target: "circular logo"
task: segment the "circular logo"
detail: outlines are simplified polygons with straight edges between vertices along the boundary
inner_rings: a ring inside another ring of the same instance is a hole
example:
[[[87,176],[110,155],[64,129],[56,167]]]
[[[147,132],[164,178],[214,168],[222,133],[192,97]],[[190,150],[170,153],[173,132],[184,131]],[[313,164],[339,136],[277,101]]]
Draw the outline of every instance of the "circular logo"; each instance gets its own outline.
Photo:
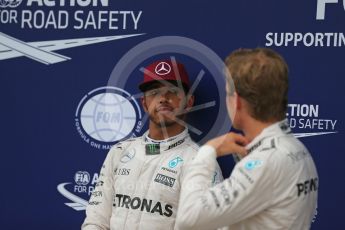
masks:
[[[166,75],[170,73],[171,71],[171,67],[168,63],[164,62],[160,62],[160,64],[159,62],[155,68],[155,73],[162,76],[162,75]]]
[[[0,8],[5,8],[7,7],[14,8],[20,5],[22,1],[23,0],[0,0]]]
[[[79,171],[75,173],[74,179],[76,184],[85,186],[86,185],[90,182],[90,174],[88,172],[84,171]]]
[[[111,74],[108,84],[121,88],[125,88],[132,79],[133,74],[133,70],[139,69],[143,72],[144,67],[140,67],[144,60],[163,54],[169,54],[172,62],[176,62],[176,58],[170,54],[185,56],[196,61],[202,66],[191,87],[188,93],[192,95],[203,81],[210,82],[204,78],[205,72],[210,75],[215,85],[214,89],[210,87],[206,90],[213,90],[217,91],[216,98],[212,95],[202,92],[208,97],[200,104],[195,105],[186,113],[196,113],[209,112],[209,109],[214,111],[212,119],[207,119],[207,121],[212,126],[206,129],[203,125],[206,121],[205,117],[201,115],[199,117],[203,119],[198,122],[193,121],[186,124],[192,135],[195,135],[199,144],[203,144],[210,139],[225,133],[229,131],[231,127],[231,123],[226,106],[226,96],[225,85],[228,84],[230,88],[234,89],[234,85],[232,81],[231,76],[222,59],[216,53],[206,46],[194,40],[188,38],[175,36],[163,36],[150,39],[143,42],[134,47],[130,50],[118,61]],[[163,75],[168,74],[171,70],[171,66],[167,63],[161,60],[154,70],[157,75]],[[234,111],[231,106],[230,112]],[[146,122],[148,120],[142,119]],[[207,70],[206,72],[203,68]]]
[[[94,147],[104,149],[104,146],[100,143],[113,143],[130,136],[135,136],[135,131],[141,129],[141,121],[140,123],[141,115],[140,108],[135,99],[127,92],[121,89],[114,87],[102,87],[94,90],[87,94],[79,103],[76,114],[76,126],[79,133],[83,139]],[[94,141],[90,141],[88,137],[91,137]],[[97,144],[95,141],[102,142]]]

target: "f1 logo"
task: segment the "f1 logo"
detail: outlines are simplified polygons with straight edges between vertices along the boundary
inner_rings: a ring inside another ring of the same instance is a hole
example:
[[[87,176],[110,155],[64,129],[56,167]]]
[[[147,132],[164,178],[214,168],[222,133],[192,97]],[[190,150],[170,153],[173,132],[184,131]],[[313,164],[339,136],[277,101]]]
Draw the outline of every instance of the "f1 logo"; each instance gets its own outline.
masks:
[[[317,6],[316,19],[319,20],[324,20],[325,18],[325,12],[326,4],[331,3],[338,3],[338,0],[318,0],[317,2]],[[344,10],[345,12],[345,0],[343,0],[343,4]]]

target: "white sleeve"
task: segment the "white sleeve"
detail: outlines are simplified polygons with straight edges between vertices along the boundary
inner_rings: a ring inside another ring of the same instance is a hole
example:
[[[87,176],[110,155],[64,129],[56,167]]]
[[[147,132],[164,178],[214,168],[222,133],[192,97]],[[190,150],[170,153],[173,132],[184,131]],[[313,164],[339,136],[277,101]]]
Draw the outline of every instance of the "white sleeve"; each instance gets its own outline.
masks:
[[[214,175],[212,179],[212,184],[213,186],[222,182],[224,179],[221,169],[218,163],[217,162],[215,167],[214,174]]]
[[[115,145],[109,152],[101,168],[99,178],[97,183],[90,197],[88,205],[86,209],[86,217],[82,225],[81,230],[105,230],[110,229],[110,219],[112,211],[113,197],[114,192],[113,189],[114,180],[113,182],[113,170],[116,164],[119,160],[121,153],[121,149]]]
[[[270,178],[269,165],[266,159],[260,159],[250,155],[242,159],[235,167],[229,178],[211,188],[206,187],[208,179],[212,173],[212,169],[216,163],[216,153],[214,148],[206,145],[200,148],[196,157],[190,165],[182,184],[179,206],[176,222],[178,229],[214,229],[219,227],[228,226],[243,220],[252,216],[263,210],[269,206],[272,195],[272,178]]]

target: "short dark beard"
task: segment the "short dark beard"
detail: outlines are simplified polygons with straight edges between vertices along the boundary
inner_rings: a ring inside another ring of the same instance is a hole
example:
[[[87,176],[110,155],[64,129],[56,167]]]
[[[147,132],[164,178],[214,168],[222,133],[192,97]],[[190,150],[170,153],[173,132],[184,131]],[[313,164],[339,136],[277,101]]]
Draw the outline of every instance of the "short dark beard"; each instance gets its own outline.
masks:
[[[161,128],[165,127],[169,127],[175,125],[175,124],[179,124],[178,122],[174,120],[166,121],[165,120],[161,121],[160,120],[156,121],[150,114],[149,117],[150,121],[154,123],[156,125]],[[185,122],[186,116],[186,114],[182,114],[175,117],[182,121]]]
[[[151,122],[152,122],[156,125],[161,128],[165,127],[169,127],[177,123],[177,122],[173,120],[169,121],[163,121],[165,120],[159,121],[161,120],[156,121],[152,116],[149,116]]]

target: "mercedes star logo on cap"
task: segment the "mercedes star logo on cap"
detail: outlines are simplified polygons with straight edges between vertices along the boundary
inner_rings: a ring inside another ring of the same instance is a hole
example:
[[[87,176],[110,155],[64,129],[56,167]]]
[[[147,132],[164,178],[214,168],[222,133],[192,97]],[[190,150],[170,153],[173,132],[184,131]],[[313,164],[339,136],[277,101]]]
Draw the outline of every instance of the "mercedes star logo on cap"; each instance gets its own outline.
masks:
[[[167,63],[165,62],[160,62],[160,64],[159,62],[155,68],[155,73],[159,75],[164,75],[169,74],[171,70],[171,66]]]

